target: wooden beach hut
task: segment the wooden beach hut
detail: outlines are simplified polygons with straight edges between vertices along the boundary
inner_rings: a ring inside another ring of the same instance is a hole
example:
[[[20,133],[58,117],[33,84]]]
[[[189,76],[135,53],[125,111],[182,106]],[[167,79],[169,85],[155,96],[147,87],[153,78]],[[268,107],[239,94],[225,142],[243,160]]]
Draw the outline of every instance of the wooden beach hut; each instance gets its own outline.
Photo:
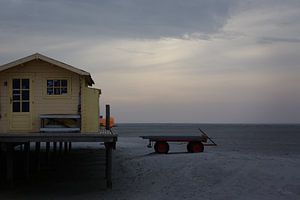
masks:
[[[50,145],[52,142],[53,152],[59,149],[60,153],[63,148],[67,151],[71,148],[71,142],[101,142],[105,144],[106,156],[106,170],[105,170],[107,186],[111,188],[112,158],[112,150],[115,146],[117,139],[117,134],[110,130],[109,126],[104,129],[99,130],[99,97],[102,90],[90,87],[95,83],[91,77],[90,73],[46,56],[37,53],[0,66],[0,163],[5,163],[6,180],[12,183],[14,178],[13,168],[14,160],[14,151],[16,146],[24,146],[25,160],[24,169],[28,178],[30,171],[30,159],[31,144],[35,144],[36,168],[39,169],[39,157],[41,149],[41,143],[46,143],[46,155],[51,151]],[[108,104],[106,110],[107,119],[111,118]],[[56,146],[59,142],[59,148]]]
[[[0,133],[5,133],[22,132],[26,133],[31,132],[74,132],[89,133],[98,132],[99,126],[99,101],[100,89],[90,88],[94,83],[91,77],[90,73],[37,53],[0,66]]]

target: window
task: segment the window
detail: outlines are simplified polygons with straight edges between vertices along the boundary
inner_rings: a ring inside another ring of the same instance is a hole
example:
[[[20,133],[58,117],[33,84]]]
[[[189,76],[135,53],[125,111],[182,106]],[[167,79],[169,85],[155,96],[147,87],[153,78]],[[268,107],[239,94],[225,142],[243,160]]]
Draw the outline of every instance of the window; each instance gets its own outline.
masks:
[[[47,95],[67,95],[68,93],[68,80],[66,79],[47,79]]]
[[[30,80],[28,79],[18,79],[16,78],[12,80],[12,100],[11,98],[12,104],[12,111],[15,112],[30,112]]]

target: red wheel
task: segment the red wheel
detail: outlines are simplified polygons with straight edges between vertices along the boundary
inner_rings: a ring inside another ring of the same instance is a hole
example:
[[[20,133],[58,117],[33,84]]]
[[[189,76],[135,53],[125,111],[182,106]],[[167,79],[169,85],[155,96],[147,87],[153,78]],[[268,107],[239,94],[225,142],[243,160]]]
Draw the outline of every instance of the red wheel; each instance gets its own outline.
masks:
[[[169,144],[167,142],[163,142],[159,141],[155,143],[154,148],[156,153],[160,153],[161,154],[166,153],[164,154],[168,153],[169,149]]]
[[[187,146],[187,148],[188,152],[193,153],[203,152],[204,150],[204,145],[200,142],[189,142]]]

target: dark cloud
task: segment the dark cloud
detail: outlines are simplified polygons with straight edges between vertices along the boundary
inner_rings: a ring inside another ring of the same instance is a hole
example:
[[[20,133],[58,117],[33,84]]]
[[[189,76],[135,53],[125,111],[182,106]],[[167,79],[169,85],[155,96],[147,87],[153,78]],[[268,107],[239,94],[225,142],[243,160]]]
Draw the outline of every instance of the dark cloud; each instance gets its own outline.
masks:
[[[56,0],[50,1],[24,0],[6,1],[0,3],[0,22],[1,36],[5,33],[8,35],[14,34],[21,35],[26,35],[53,34],[57,35],[61,34],[95,36],[108,36],[125,37],[142,38],[173,37],[180,36],[186,33],[200,32],[203,33],[211,33],[219,30],[226,22],[229,16],[229,11],[234,1],[226,0],[222,1],[214,0],[192,0],[188,1],[176,0],[154,0],[150,1],[146,0],[117,0],[113,1],[109,0],[101,1],[60,1]]]

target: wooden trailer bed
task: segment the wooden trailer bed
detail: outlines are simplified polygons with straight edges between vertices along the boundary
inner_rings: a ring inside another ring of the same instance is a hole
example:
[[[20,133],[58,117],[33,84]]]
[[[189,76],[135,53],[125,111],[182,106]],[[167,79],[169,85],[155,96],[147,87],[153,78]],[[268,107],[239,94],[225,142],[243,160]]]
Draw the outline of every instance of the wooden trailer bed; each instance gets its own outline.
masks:
[[[156,136],[152,135],[148,136],[139,136],[143,139],[148,139],[149,141],[149,145],[148,143],[147,147],[152,148],[152,143],[155,142],[154,149],[156,153],[168,153],[169,149],[169,145],[168,142],[186,142],[187,144],[187,148],[188,152],[192,153],[203,152],[204,150],[204,146],[217,146],[217,144],[203,131],[199,128],[199,131],[203,134],[199,136],[181,136],[183,135],[177,136]],[[209,143],[206,142],[210,141],[209,142]]]

